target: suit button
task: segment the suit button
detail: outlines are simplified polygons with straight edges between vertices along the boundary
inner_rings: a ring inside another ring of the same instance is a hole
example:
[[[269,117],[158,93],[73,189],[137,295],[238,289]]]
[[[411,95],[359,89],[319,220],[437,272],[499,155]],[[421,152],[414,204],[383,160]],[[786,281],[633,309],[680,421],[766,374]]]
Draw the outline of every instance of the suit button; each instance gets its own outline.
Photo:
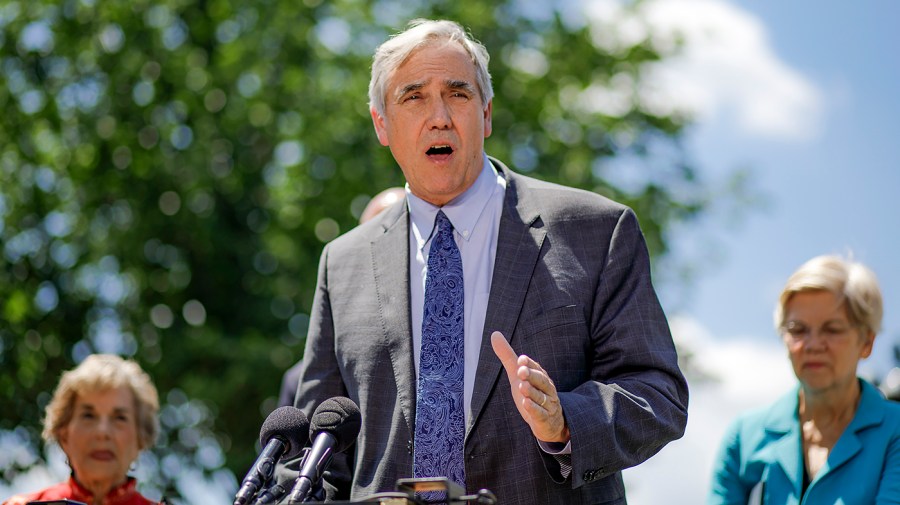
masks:
[[[585,471],[583,475],[583,480],[587,482],[592,482],[594,478],[594,472],[589,470],[590,471]]]
[[[413,453],[413,442],[410,440],[408,440],[407,447],[408,453],[411,454]]]

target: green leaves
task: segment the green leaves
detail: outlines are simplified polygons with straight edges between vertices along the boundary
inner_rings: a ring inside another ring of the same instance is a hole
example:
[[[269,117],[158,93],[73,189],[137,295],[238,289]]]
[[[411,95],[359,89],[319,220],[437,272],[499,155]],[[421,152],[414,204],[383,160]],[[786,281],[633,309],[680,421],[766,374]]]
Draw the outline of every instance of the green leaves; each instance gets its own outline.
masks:
[[[9,297],[7,298],[3,307],[3,318],[13,324],[17,324],[23,322],[29,311],[29,300],[25,293],[19,289],[9,294]]]

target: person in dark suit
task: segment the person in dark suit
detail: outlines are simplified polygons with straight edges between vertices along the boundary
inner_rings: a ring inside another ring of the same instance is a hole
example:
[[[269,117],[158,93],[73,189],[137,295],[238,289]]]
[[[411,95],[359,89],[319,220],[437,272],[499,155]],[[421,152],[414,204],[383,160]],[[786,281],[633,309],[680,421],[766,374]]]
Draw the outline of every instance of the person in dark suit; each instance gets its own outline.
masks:
[[[502,504],[625,504],[622,470],[645,461],[685,431],[688,394],[668,325],[651,283],[648,252],[634,212],[599,195],[519,175],[484,152],[484,139],[491,134],[492,91],[486,49],[454,22],[418,20],[375,50],[369,93],[371,114],[379,141],[391,151],[407,181],[407,198],[328,244],[323,250],[295,405],[309,415],[322,400],[343,395],[359,404],[363,424],[355,446],[335,459],[325,483],[328,499],[359,499],[376,492],[393,490],[399,477],[460,475],[465,490],[490,489]],[[458,360],[464,365],[459,387],[462,403],[440,394],[435,402],[448,418],[423,423],[425,362]],[[446,253],[430,248],[438,240],[460,267],[446,289],[464,288],[450,296],[464,308],[433,307],[430,257]],[[464,343],[453,353],[434,353],[430,327],[437,313],[448,312]],[[453,423],[436,437],[465,436],[458,453],[423,455],[420,430],[444,430],[444,422]],[[423,473],[420,457],[430,456],[449,466]],[[452,244],[447,239],[447,220],[452,227]]]

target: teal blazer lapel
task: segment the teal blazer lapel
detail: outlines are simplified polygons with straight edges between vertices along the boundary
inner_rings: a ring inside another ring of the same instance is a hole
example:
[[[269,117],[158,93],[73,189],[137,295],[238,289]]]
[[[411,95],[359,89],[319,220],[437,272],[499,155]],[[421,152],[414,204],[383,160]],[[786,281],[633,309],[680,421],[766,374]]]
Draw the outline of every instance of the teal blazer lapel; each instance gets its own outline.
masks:
[[[768,459],[776,463],[783,473],[786,481],[790,483],[793,488],[795,496],[801,496],[803,477],[803,465],[802,446],[798,410],[798,397],[799,389],[795,388],[792,393],[785,396],[774,405],[765,421],[765,429],[769,437],[777,440],[767,447],[766,451],[770,453]]]
[[[876,389],[865,381],[860,381],[861,387],[861,396],[856,415],[838,440],[831,452],[822,471],[817,475],[817,479],[822,476],[837,469],[858,454],[862,449],[862,444],[857,433],[867,428],[881,424],[885,414],[881,407],[882,397]]]
[[[501,363],[494,353],[490,341],[490,335],[495,331],[501,331],[515,349],[514,332],[543,242],[546,232],[540,219],[540,213],[533,199],[528,197],[527,189],[518,184],[518,179],[498,160],[490,160],[505,177],[507,184],[498,235],[498,242],[491,287],[471,403],[472,413],[467,432],[471,431],[484,407],[490,392],[494,388],[501,373]]]
[[[375,275],[375,284],[379,307],[382,318],[381,325],[395,375],[399,400],[408,427],[412,432],[414,425],[414,416],[416,401],[416,380],[412,347],[409,280],[409,214],[407,205],[398,205],[386,211],[382,221],[383,233],[371,241],[370,249]]]

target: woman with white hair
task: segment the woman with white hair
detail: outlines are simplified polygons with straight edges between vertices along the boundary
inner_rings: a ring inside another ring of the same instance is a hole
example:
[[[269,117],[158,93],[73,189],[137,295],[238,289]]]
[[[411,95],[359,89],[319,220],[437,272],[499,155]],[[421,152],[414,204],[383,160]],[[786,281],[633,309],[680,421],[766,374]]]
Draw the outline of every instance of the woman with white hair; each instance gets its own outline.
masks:
[[[787,281],[775,311],[775,324],[781,335],[799,384],[796,388],[769,407],[743,415],[734,422],[726,434],[716,463],[708,504],[745,504],[749,501],[769,504],[900,504],[900,404],[886,400],[875,387],[856,376],[858,363],[872,353],[875,336],[880,331],[883,310],[881,293],[875,275],[864,265],[833,256],[820,256],[807,261]]]
[[[72,500],[90,505],[151,505],[155,503],[137,492],[135,479],[127,474],[140,452],[152,446],[158,432],[157,414],[159,407],[157,390],[149,377],[138,364],[114,355],[90,355],[77,367],[63,374],[50,402],[46,408],[43,436],[47,442],[58,442],[73,472],[68,480],[38,492],[15,496],[6,501],[3,505],[20,505],[36,501]]]

